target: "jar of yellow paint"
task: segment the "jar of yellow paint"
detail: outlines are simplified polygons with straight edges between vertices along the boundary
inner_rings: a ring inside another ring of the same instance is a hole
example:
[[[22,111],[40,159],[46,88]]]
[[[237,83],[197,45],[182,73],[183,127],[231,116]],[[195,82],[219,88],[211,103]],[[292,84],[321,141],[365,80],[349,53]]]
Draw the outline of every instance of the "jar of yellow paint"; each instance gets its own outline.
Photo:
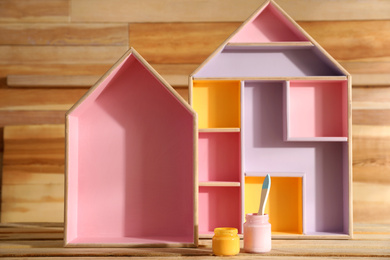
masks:
[[[235,228],[221,227],[223,228],[215,228],[214,231],[214,235],[212,239],[212,245],[213,253],[218,256],[230,256],[237,255],[240,251],[240,239],[238,235],[238,230]]]

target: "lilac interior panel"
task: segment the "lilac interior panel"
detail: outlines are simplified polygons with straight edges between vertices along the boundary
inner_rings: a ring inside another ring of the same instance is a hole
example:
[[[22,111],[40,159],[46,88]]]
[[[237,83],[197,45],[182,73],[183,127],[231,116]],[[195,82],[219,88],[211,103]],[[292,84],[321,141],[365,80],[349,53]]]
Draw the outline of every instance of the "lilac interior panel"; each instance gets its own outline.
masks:
[[[269,77],[293,77],[316,76],[339,76],[343,75],[340,70],[324,60],[327,59],[314,47],[291,47],[285,48],[277,47],[273,48],[255,47],[246,47],[245,49],[231,46],[226,48],[207,63],[199,72],[195,74],[195,78],[224,77],[228,78]]]
[[[244,108],[243,129],[245,153],[244,163],[246,172],[304,172],[306,177],[305,204],[304,226],[307,233],[321,232],[344,233],[345,211],[344,207],[345,193],[345,177],[348,173],[343,162],[347,159],[343,150],[344,143],[338,142],[283,142],[283,82],[246,82],[244,93]]]

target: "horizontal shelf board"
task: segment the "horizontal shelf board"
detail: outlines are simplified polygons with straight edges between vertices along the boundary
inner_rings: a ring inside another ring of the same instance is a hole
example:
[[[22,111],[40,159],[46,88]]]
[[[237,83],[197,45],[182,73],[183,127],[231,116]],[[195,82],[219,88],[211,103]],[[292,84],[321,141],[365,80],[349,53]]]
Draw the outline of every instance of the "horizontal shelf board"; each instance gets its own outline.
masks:
[[[241,185],[241,183],[240,182],[236,182],[220,181],[209,181],[205,182],[199,182],[199,186],[204,187],[240,187]]]
[[[79,237],[74,239],[66,244],[67,247],[79,247],[83,246],[92,247],[98,247],[104,245],[108,247],[123,246],[129,246],[134,245],[132,246],[147,245],[165,245],[169,244],[176,245],[188,245],[193,244],[193,237],[191,236],[184,237],[174,236],[158,236],[154,237],[144,236],[144,237],[141,236],[137,237]]]
[[[278,81],[297,80],[345,80],[348,78],[345,76],[310,76],[290,77],[239,77],[200,77],[196,76],[192,78],[195,80],[217,80],[215,81],[224,80],[236,80],[257,81]]]
[[[286,141],[293,142],[346,142],[348,141],[348,137],[288,137]]]
[[[217,132],[215,133],[222,132],[240,132],[240,128],[202,128],[198,130],[199,132],[212,133]]]
[[[292,233],[276,232],[272,232],[272,239],[283,240],[287,239],[291,239],[296,240],[294,239],[305,240],[331,240],[338,239],[336,240],[345,239],[351,239],[351,236],[347,234],[329,233],[322,232],[318,232],[307,234],[296,234]]]
[[[304,173],[300,172],[245,172],[244,175],[248,177],[264,177],[268,174],[270,174],[270,177],[304,177],[305,175]]]
[[[240,43],[227,43],[226,48],[236,47],[240,48],[241,47],[274,47],[272,46],[279,47],[286,47],[293,46],[291,47],[300,46],[313,46],[313,43],[312,43],[308,41],[304,41],[302,42],[273,42],[253,43],[248,42]]]

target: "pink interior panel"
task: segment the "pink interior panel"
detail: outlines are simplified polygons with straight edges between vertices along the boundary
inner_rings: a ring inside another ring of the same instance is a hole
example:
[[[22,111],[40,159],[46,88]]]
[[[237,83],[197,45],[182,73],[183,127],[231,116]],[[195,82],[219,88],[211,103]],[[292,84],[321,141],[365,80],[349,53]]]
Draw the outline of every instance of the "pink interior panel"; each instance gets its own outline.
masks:
[[[232,38],[229,42],[236,43],[261,43],[268,42],[307,41],[307,38],[282,14],[271,4],[268,4],[260,13],[260,14],[250,21],[236,34]]]
[[[98,94],[93,93],[85,99],[83,103],[69,115],[69,160],[68,177],[69,181],[68,194],[68,220],[67,229],[72,235],[68,237],[68,243],[130,243],[138,243],[143,240],[156,241],[163,237],[170,237],[165,243],[172,241],[183,243],[193,243],[194,233],[193,187],[194,115],[181,104],[169,90],[148,71],[132,54],[116,71],[114,77],[109,77],[96,89]]]
[[[273,82],[254,81],[245,83],[244,92],[244,114],[242,120],[242,128],[245,172],[254,173],[267,173],[271,172],[284,173],[290,173],[305,172],[304,206],[305,210],[303,218],[305,222],[304,225],[306,234],[318,234],[322,232],[337,234],[347,234],[345,226],[349,224],[347,215],[348,211],[346,202],[348,195],[345,190],[348,185],[348,165],[344,162],[348,161],[348,154],[345,149],[347,142],[285,142],[283,138],[283,82]]]
[[[290,88],[289,127],[289,131],[290,137],[348,137],[347,127],[348,123],[347,119],[347,100],[344,93],[347,88],[347,81],[290,81]]]
[[[259,46],[244,47],[238,46],[226,46],[224,50],[216,55],[195,74],[195,78],[237,78],[276,77],[294,77],[317,76],[342,76],[343,74],[338,68],[328,62],[326,57],[314,46],[267,47]]]
[[[240,204],[240,191],[239,187],[199,187],[199,216],[198,214],[199,221],[199,234],[212,234],[217,227],[232,227],[237,228],[241,234],[240,213],[241,213]]]
[[[198,166],[199,178],[199,182],[210,181],[240,181],[240,133],[199,133],[198,146],[199,157],[198,158],[199,162]]]
[[[77,174],[68,174],[66,186],[68,187],[66,197],[67,205],[68,209],[66,211],[66,237],[67,241],[71,241],[77,238],[77,218],[78,210],[77,212],[78,204],[78,178]],[[78,131],[68,131],[68,147],[72,147],[71,152],[67,151],[67,171],[69,172],[78,173],[78,150],[73,148],[78,146]],[[78,128],[78,117],[69,116],[67,124],[70,125],[76,129]]]

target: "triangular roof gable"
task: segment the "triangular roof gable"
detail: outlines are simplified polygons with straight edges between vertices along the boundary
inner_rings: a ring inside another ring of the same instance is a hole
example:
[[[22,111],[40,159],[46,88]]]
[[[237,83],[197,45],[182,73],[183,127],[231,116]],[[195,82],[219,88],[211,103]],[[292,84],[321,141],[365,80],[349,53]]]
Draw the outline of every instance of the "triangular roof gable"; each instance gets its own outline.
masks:
[[[67,116],[73,113],[77,113],[78,110],[82,110],[82,107],[88,103],[91,98],[91,102],[98,97],[102,91],[106,88],[109,83],[117,74],[124,65],[129,58],[134,58],[148,70],[152,76],[154,76],[161,84],[165,86],[168,91],[177,98],[178,102],[179,102],[188,110],[193,114],[197,114],[192,108],[174,89],[145,59],[132,47],[101,77],[70,109],[66,112],[66,116]]]
[[[197,75],[208,63],[222,52],[234,48],[238,49],[244,44],[248,50],[248,46],[253,48],[285,46],[290,46],[290,48],[307,47],[311,47],[314,55],[319,57],[324,65],[329,67],[329,69],[335,71],[339,74],[347,76],[351,75],[332,57],[303,29],[277,4],[272,0],[267,0],[232,34],[189,76],[192,77],[197,77]],[[260,19],[265,19],[265,22],[260,22]],[[283,33],[278,32],[280,29]]]
[[[259,10],[258,10],[241,26],[239,30],[230,37],[229,43],[255,43],[278,42],[285,42],[294,41],[299,42],[304,41],[308,41],[307,37],[285,15],[274,5],[268,2]]]

